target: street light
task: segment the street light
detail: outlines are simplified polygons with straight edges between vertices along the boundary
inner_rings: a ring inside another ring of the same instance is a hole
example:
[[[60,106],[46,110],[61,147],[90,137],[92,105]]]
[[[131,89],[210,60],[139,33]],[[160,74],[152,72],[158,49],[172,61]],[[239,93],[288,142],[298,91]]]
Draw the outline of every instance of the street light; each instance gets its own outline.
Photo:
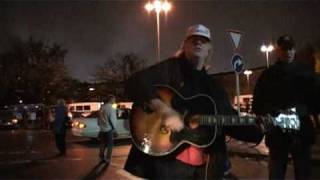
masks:
[[[250,83],[249,78],[249,76],[253,73],[252,70],[245,70],[244,73],[245,74],[247,78],[247,83],[249,88]]]
[[[145,9],[149,12],[154,11],[156,12],[157,24],[157,57],[159,63],[160,61],[160,14],[162,11],[166,13],[171,9],[171,4],[166,0],[164,2],[160,0],[156,0],[152,3],[148,2],[145,6]]]
[[[269,52],[273,51],[274,49],[274,47],[270,44],[267,46],[263,44],[261,47],[260,51],[261,49],[261,51],[266,53],[267,67],[268,69],[269,67]]]

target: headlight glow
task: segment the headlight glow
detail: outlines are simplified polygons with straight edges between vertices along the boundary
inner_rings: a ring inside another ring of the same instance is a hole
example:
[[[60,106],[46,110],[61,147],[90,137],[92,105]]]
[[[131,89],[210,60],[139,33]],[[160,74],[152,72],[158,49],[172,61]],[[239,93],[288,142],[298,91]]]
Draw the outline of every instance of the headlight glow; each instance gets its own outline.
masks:
[[[112,106],[112,108],[117,109],[117,105],[118,107],[117,103],[113,103]]]
[[[17,124],[18,122],[18,120],[16,119],[12,119],[12,121],[10,121],[14,124]]]
[[[86,125],[82,123],[79,123],[78,127],[81,128],[81,129],[86,127]]]
[[[72,122],[72,126],[78,126],[79,124],[79,122],[77,121],[73,123]]]

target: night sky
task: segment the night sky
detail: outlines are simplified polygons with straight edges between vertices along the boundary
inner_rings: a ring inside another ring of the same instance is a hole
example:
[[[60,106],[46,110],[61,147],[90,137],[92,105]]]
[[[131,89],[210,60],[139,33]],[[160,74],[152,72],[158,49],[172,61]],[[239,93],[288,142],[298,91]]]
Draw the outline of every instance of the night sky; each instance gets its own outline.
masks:
[[[133,52],[149,60],[149,65],[156,62],[156,21],[155,14],[149,14],[144,9],[144,4],[148,1],[60,1],[34,1],[0,2],[0,52],[7,50],[8,46],[16,39],[26,40],[30,37],[60,44],[69,51],[66,58],[67,67],[73,78],[90,81],[90,76],[97,65],[101,64],[109,57],[120,52],[124,53]],[[278,36],[284,34],[291,34],[296,40],[298,49],[320,40],[320,1],[304,0],[295,1],[257,0],[246,1],[240,0],[185,1],[171,1],[174,7],[167,17],[161,14],[161,59],[166,58],[174,54],[184,37],[185,31],[188,26],[200,23],[209,27],[212,32],[214,52],[210,73],[231,71],[230,59],[233,53],[233,47],[225,30],[230,29],[240,30],[244,32],[239,53],[244,57],[244,63],[247,68],[266,66],[265,54],[259,51],[262,43],[275,42]]]

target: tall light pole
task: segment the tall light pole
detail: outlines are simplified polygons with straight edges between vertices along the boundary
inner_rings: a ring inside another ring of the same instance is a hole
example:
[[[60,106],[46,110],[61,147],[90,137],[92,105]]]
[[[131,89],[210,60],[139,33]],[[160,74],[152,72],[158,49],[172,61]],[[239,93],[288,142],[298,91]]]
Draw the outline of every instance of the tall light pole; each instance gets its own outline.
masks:
[[[163,1],[159,0],[156,0],[152,2],[154,3],[147,2],[149,3],[145,4],[145,9],[149,12],[154,11],[156,12],[157,24],[157,59],[159,63],[160,61],[160,14],[162,11],[166,13],[171,9],[171,5],[167,0]]]
[[[269,67],[269,52],[270,52],[274,50],[274,47],[270,44],[267,46],[263,44],[260,49],[262,52],[266,53],[267,67],[268,69]]]
[[[252,70],[245,70],[244,73],[246,75],[247,79],[248,88],[250,85],[250,78],[249,80],[250,77],[249,76],[253,73]]]

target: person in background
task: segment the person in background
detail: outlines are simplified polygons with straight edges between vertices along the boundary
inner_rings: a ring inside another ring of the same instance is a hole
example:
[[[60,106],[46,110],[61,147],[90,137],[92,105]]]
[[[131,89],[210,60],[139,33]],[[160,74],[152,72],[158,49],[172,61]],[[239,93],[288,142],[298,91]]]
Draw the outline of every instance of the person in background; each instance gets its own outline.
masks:
[[[57,105],[55,108],[54,129],[56,144],[56,146],[59,151],[59,156],[62,156],[66,154],[66,140],[65,142],[67,127],[68,122],[69,124],[68,110],[66,106],[65,101],[64,99],[58,99],[57,101]]]
[[[265,115],[269,114],[274,117],[275,117],[287,109],[296,108],[296,113],[299,118],[301,126],[299,132],[285,132],[276,126],[266,133],[266,144],[269,149],[269,179],[285,179],[285,175],[288,161],[288,154],[291,154],[294,166],[295,179],[309,179],[311,174],[311,147],[315,140],[314,128],[310,116],[314,108],[312,107],[313,99],[318,95],[314,93],[314,73],[303,65],[295,62],[295,43],[292,37],[288,35],[283,35],[277,39],[276,53],[277,59],[274,65],[264,71],[259,78],[257,82],[254,90],[252,110],[256,115]]]
[[[117,119],[117,115],[116,108],[113,107],[113,105],[116,101],[116,99],[114,95],[108,95],[108,97],[107,97],[104,105],[102,105],[99,111],[98,125],[100,129],[99,135],[100,139],[100,144],[99,155],[100,159],[108,164],[112,163],[111,162],[113,143],[113,135],[114,133],[117,137],[116,127]],[[107,152],[106,150],[107,147]]]
[[[134,106],[141,106],[148,111],[162,114],[164,126],[168,128],[173,132],[179,132],[189,125],[182,120],[180,115],[176,111],[160,99],[155,85],[161,85],[176,90],[182,97],[193,97],[200,94],[213,101],[209,105],[201,102],[196,102],[190,110],[207,114],[235,115],[236,111],[232,107],[226,92],[222,86],[210,78],[206,71],[212,56],[212,38],[209,29],[203,25],[198,24],[188,28],[185,38],[180,48],[174,57],[170,58],[135,74],[130,77],[126,86],[126,92],[130,100],[134,102]],[[236,137],[248,141],[259,142],[263,137],[257,127],[237,127],[219,128],[215,142],[206,148],[201,148],[191,145],[173,152],[164,156],[152,156],[145,154],[133,145],[128,156],[125,166],[125,169],[134,175],[149,179],[212,179],[223,178],[226,168],[227,160],[225,138],[225,132],[232,136],[239,135]],[[173,106],[177,108],[184,108],[184,104],[173,98]],[[190,129],[195,127],[190,124]],[[214,130],[207,133],[214,133]],[[216,109],[211,106],[214,105]]]
[[[35,128],[37,118],[37,114],[34,109],[32,109],[30,110],[28,116],[29,114],[29,120],[30,124],[28,124],[32,127],[30,128]]]
[[[51,119],[53,119],[50,108],[49,107],[45,107],[44,110],[44,115],[43,128],[47,130],[48,130],[52,129],[50,127],[50,123]]]
[[[315,44],[313,51],[314,65],[314,69],[316,74],[315,83],[314,94],[320,93],[320,46],[318,43],[316,46]],[[315,122],[314,122],[317,129],[317,132],[320,132],[320,113],[319,115],[320,109],[320,96],[315,96],[319,98],[314,100],[314,107],[315,109],[313,114],[313,118]]]

